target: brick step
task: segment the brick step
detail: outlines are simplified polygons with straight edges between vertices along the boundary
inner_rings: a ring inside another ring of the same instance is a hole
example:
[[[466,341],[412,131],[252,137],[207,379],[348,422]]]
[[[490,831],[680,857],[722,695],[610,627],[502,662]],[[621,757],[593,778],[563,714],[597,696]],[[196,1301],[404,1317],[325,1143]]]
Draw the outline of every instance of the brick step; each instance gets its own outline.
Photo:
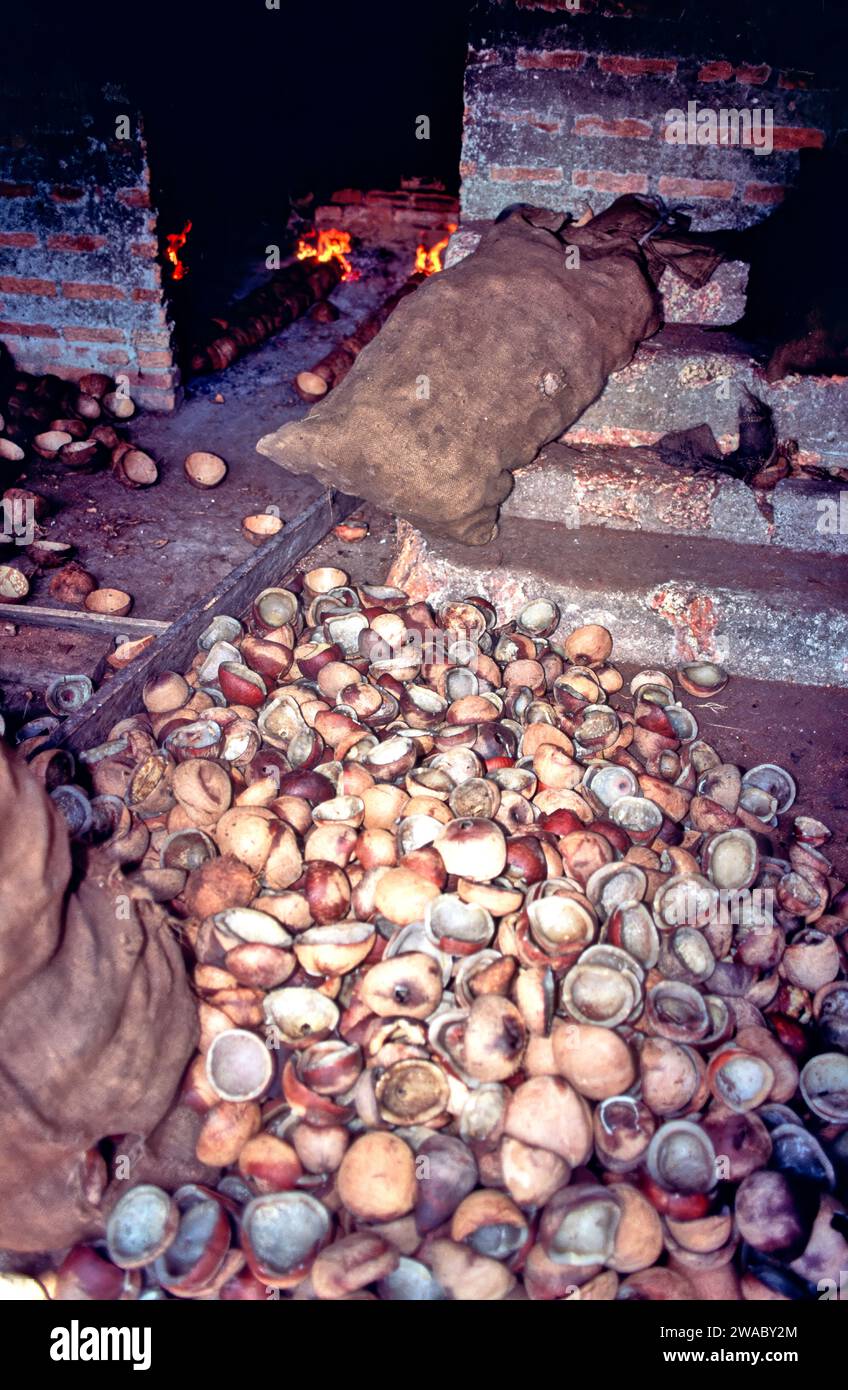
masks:
[[[759,495],[743,482],[723,474],[685,472],[662,463],[653,449],[553,444],[546,447],[535,463],[515,473],[515,489],[504,505],[503,515],[545,521],[573,530],[591,526],[652,533],[695,536],[795,551],[848,554],[848,487],[844,492],[844,504],[832,481],[790,477],[779,482],[773,491]]]
[[[582,622],[600,622],[614,633],[619,661],[667,666],[702,655],[713,657],[735,675],[794,684],[848,687],[848,561],[833,557],[823,566],[820,556],[711,539],[586,528],[571,531],[550,522],[505,515],[495,542],[480,548],[429,542],[405,522],[399,522],[399,551],[387,582],[431,603],[475,593],[489,597],[503,619],[512,618],[529,599],[546,594],[557,602],[563,615],[559,636]]]

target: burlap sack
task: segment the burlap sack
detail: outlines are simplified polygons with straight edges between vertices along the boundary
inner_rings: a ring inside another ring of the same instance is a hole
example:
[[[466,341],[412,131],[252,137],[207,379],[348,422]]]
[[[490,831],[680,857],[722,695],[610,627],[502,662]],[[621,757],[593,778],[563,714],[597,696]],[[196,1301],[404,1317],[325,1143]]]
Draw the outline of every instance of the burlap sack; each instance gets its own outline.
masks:
[[[96,851],[89,854],[85,878],[75,884],[68,837],[60,815],[28,768],[0,745],[0,1208],[0,1246],[15,1250],[57,1249],[101,1229],[98,1194],[87,1190],[84,1152],[107,1136],[150,1133],[165,1114],[196,1043],[197,1018],[179,947],[164,912],[148,899],[129,899],[120,871]]]
[[[560,435],[600,393],[609,375],[627,365],[639,343],[660,328],[661,312],[655,281],[668,262],[693,285],[703,284],[722,258],[700,238],[689,235],[687,218],[660,225],[663,207],[655,201],[628,195],[578,229],[562,213],[524,207],[510,209],[486,232],[475,252],[452,269],[434,276],[398,306],[375,340],[362,351],[346,379],[303,418],[258,441],[258,450],[291,472],[309,474],[399,514],[432,535],[470,544],[485,544],[494,534],[498,507],[512,489],[511,471],[532,461],[542,447]]]

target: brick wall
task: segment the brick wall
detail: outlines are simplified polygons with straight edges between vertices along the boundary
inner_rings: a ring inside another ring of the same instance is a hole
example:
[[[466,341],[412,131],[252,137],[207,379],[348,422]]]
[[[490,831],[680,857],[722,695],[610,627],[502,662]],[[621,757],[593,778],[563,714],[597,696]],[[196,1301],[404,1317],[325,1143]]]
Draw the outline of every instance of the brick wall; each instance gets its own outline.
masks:
[[[458,203],[456,197],[438,188],[417,186],[415,181],[409,180],[414,186],[403,186],[396,190],[371,190],[341,189],[332,194],[330,202],[317,208],[315,214],[315,224],[320,229],[336,228],[347,231],[369,243],[384,245],[414,246],[420,242],[429,245],[441,237],[447,224],[458,222]]]
[[[120,92],[52,94],[48,112],[33,109],[24,90],[5,88],[0,107],[0,335],[21,368],[74,380],[91,369],[128,377],[133,398],[152,410],[171,410],[176,405],[179,377],[173,361],[171,328],[163,288],[156,215],[150,196],[150,175],[140,119]],[[116,139],[116,119],[125,114],[129,119],[128,138]]]
[[[466,72],[461,204],[463,220],[493,217],[508,202],[525,201],[572,209],[587,201],[596,212],[624,192],[648,193],[693,204],[693,223],[702,228],[745,226],[764,218],[796,179],[801,151],[822,148],[847,117],[837,75],[826,72],[827,43],[815,49],[815,16],[796,13],[797,41],[787,26],[769,25],[771,8],[726,5],[722,0],[699,6],[668,3],[601,6],[592,0],[557,0],[478,0],[473,10]],[[667,111],[686,111],[691,100],[701,108],[771,112],[773,152],[760,154],[737,145],[670,144],[665,137]]]

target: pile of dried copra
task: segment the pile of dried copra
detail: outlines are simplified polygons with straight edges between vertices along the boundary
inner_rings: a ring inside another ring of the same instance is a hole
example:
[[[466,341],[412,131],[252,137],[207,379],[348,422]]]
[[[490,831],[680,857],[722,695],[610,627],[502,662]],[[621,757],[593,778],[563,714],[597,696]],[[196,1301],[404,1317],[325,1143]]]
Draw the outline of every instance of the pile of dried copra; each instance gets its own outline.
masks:
[[[808,816],[784,822],[796,794],[790,774],[771,764],[742,773],[706,742],[666,673],[642,670],[625,691],[605,628],[584,625],[557,642],[558,609],[541,598],[504,626],[481,596],[430,608],[395,589],[350,582],[341,570],[321,569],[257,596],[246,624],[218,615],[203,635],[189,672],[161,672],[144,687],[145,712],[122,721],[86,759],[94,796],[63,786],[53,793],[78,831],[101,842],[158,901],[167,901],[194,953],[202,1040],[182,1096],[203,1118],[196,1156],[221,1174],[218,1186],[130,1187],[109,1215],[105,1245],[75,1248],[57,1273],[56,1296],[265,1298],[272,1289],[294,1298],[475,1299],[810,1298],[848,1266],[848,989],[845,951],[848,896],[821,849],[831,832]],[[676,673],[677,685],[694,698],[716,695],[728,677],[712,661],[693,661]],[[786,859],[774,846],[792,828]]]

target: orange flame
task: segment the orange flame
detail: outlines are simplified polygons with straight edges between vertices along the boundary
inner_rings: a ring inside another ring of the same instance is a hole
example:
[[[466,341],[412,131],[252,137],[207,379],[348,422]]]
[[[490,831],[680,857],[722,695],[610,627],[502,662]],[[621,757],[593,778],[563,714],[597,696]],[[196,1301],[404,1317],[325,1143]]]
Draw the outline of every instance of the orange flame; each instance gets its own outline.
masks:
[[[188,274],[188,267],[182,262],[179,253],[186,242],[192,227],[192,223],[189,219],[185,224],[182,232],[167,235],[166,239],[168,244],[166,254],[173,267],[172,276],[173,281],[180,280]]]
[[[327,262],[336,259],[344,269],[341,278],[344,281],[359,279],[359,272],[353,268],[349,255],[351,251],[351,233],[335,229],[314,231],[299,239],[296,251],[296,259],[301,260],[313,257],[320,262]]]
[[[428,250],[421,243],[417,248],[413,273],[422,273],[428,276],[443,270],[442,253],[447,246],[451,235],[457,230],[457,224],[446,224],[447,235]]]

